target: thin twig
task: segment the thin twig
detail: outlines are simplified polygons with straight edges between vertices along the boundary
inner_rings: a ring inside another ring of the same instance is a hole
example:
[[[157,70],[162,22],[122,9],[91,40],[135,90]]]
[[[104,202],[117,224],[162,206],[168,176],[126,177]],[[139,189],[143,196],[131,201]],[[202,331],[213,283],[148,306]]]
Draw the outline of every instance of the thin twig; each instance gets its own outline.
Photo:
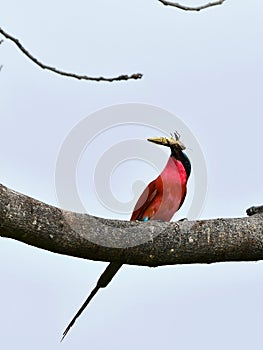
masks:
[[[75,78],[79,80],[103,81],[109,82],[125,80],[134,79],[141,79],[143,75],[144,74],[138,73],[137,73],[130,75],[122,75],[115,77],[110,78],[100,77],[92,77],[84,75],[80,75],[59,70],[57,68],[46,65],[41,62],[36,58],[28,51],[24,48],[24,47],[19,41],[19,40],[7,33],[0,27],[0,34],[2,34],[5,38],[10,40],[15,43],[16,46],[32,61],[36,64],[43,69],[46,69],[53,72],[58,74],[64,76]]]
[[[225,1],[226,0],[221,0],[213,2],[210,2],[204,5],[199,6],[195,7],[188,6],[182,5],[179,3],[175,3],[170,1],[162,0],[157,0],[160,2],[164,5],[166,6],[170,6],[178,8],[182,10],[189,11],[198,11],[211,7],[223,4]]]

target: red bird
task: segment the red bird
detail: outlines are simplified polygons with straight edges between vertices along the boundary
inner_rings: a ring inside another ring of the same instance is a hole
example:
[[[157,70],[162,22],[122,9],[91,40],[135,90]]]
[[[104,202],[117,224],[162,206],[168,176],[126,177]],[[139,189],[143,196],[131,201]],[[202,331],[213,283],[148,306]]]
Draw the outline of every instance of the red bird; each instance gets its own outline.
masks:
[[[159,137],[161,138],[149,138],[148,141],[158,144],[170,147],[171,151],[170,157],[164,169],[159,176],[148,185],[143,192],[137,202],[131,217],[131,221],[136,220],[142,221],[155,220],[170,221],[173,216],[179,209],[183,203],[186,195],[187,182],[191,171],[191,164],[187,156],[183,151],[185,147],[179,139],[179,134],[175,133],[171,138]],[[92,291],[82,306],[76,314],[63,333],[62,341],[77,319],[98,291],[101,288],[105,288],[109,283],[123,264],[119,262],[111,262],[107,267],[100,277],[95,288]]]

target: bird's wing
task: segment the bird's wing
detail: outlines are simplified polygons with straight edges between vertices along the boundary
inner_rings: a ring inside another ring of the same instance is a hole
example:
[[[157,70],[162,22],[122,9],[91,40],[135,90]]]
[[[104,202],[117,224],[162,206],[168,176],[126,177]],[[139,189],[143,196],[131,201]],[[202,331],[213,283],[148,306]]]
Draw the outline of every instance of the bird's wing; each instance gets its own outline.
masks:
[[[139,220],[143,221],[145,218],[144,216],[145,212],[157,195],[158,191],[157,180],[154,180],[147,186],[139,198],[136,204],[130,220],[132,221],[135,220]],[[150,216],[149,218],[148,216],[147,221],[150,220]]]

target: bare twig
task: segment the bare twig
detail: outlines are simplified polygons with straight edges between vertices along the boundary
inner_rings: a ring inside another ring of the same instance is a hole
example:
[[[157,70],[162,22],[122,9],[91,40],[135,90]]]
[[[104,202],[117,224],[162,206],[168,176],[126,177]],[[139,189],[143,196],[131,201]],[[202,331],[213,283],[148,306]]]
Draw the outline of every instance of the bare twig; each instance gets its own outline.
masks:
[[[190,6],[181,5],[180,3],[175,3],[171,1],[161,0],[157,0],[160,2],[164,5],[166,6],[170,6],[178,8],[185,11],[198,11],[211,7],[223,4],[225,1],[226,0],[221,0],[213,2],[210,2],[204,5],[194,7]]]
[[[122,75],[115,77],[110,78],[100,77],[92,77],[84,75],[80,75],[59,70],[57,68],[46,65],[41,62],[36,58],[28,51],[24,48],[24,46],[20,43],[18,39],[12,36],[6,32],[1,28],[0,29],[0,34],[2,34],[5,38],[10,40],[32,61],[36,64],[43,69],[45,69],[53,72],[60,75],[69,77],[74,78],[80,80],[100,81],[110,82],[117,81],[135,79],[141,79],[143,75],[144,74],[138,73],[137,73],[130,75]]]
[[[263,260],[263,212],[259,208],[254,215],[241,218],[200,220],[196,221],[166,222],[151,221],[147,223],[132,221],[123,221],[103,219],[85,214],[79,214],[59,209],[13,191],[0,184],[0,236],[14,239],[28,244],[37,247],[61,254],[87,259],[105,261],[112,261],[135,265],[152,266],[201,263],[207,263],[227,261],[250,261]],[[135,237],[137,245],[133,244]]]

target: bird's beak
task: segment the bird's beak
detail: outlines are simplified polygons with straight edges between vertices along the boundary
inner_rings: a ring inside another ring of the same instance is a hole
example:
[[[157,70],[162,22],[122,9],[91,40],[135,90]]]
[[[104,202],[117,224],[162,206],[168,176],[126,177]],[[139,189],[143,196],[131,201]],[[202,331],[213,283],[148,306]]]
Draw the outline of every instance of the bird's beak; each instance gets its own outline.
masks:
[[[171,147],[175,147],[180,149],[183,150],[186,148],[182,142],[178,139],[174,139],[173,137],[169,138],[163,137],[160,137],[156,138],[148,138],[147,140],[154,143],[165,146]]]
[[[167,138],[163,137],[159,137],[157,138],[148,138],[147,140],[154,143],[161,145],[168,146],[169,148],[170,144]]]

